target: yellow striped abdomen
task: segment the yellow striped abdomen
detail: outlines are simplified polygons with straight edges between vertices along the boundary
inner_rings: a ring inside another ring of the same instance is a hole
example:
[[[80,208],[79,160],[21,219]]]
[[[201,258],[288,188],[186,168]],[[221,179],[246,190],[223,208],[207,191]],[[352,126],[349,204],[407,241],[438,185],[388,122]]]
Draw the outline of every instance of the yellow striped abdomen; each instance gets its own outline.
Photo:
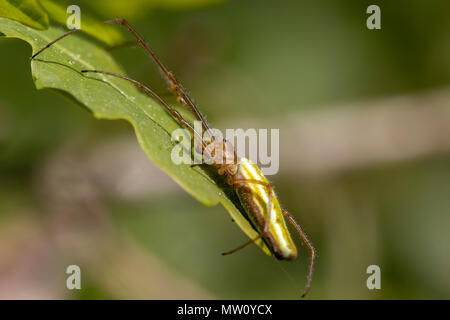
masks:
[[[293,260],[297,255],[297,249],[293,241],[287,228],[281,208],[275,192],[272,189],[272,196],[270,212],[270,219],[268,232],[263,237],[264,241],[271,251],[278,259],[287,260]],[[236,192],[242,205],[258,234],[262,232],[269,212],[269,188],[262,184],[251,182],[243,182],[236,186]],[[262,173],[258,166],[248,159],[242,158],[239,164],[239,169],[234,179],[241,181],[250,180],[256,180],[268,185],[268,181]]]

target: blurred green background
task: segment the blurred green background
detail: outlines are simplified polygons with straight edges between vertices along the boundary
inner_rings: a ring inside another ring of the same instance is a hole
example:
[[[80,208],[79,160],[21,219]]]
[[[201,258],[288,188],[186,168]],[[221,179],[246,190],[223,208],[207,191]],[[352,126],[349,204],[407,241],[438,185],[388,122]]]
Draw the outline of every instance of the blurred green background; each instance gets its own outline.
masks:
[[[450,171],[450,3],[445,1],[271,1],[267,0],[231,1],[70,1],[100,19],[126,18],[144,37],[188,89],[215,128],[280,128],[280,173],[268,178],[274,183],[281,202],[305,229],[318,252],[310,299],[450,299]],[[31,49],[23,40],[0,39],[0,298],[153,298],[298,299],[303,289],[309,260],[308,251],[296,236],[301,253],[295,262],[278,262],[253,246],[227,257],[219,255],[247,241],[223,207],[206,207],[198,203],[144,157],[130,125],[123,121],[98,120],[67,97],[49,90],[37,91],[32,82],[29,59]],[[157,71],[140,48],[121,48],[113,53],[130,75],[162,93],[166,91]],[[70,264],[82,267],[82,290],[67,291],[65,269]],[[366,8],[373,3],[381,7],[381,30],[366,29]],[[366,289],[367,267],[374,264],[381,266],[381,290]]]

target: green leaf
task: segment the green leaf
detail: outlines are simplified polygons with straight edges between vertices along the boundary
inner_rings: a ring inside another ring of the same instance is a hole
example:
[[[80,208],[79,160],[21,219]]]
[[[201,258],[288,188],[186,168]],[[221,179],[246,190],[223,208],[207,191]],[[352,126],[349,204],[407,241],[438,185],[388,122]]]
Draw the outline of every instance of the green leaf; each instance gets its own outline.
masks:
[[[81,8],[81,29],[88,34],[98,39],[111,46],[119,44],[124,41],[123,35],[116,26],[107,25],[102,22],[100,22],[93,18]],[[55,2],[51,0],[40,0],[41,5],[43,6],[50,16],[51,20],[63,25],[66,25],[67,20],[69,16],[67,12],[67,7]]]
[[[79,70],[88,69],[95,69],[124,74],[122,70],[110,55],[101,48],[77,35],[72,35],[54,44],[31,63],[33,78],[38,89],[49,88],[57,89],[67,92],[93,112],[95,117],[106,119],[124,119],[130,122],[134,128],[139,144],[150,160],[172,177],[178,184],[199,201],[206,205],[215,205],[221,202],[242,230],[252,239],[258,235],[245,217],[245,212],[231,187],[209,167],[203,169],[197,168],[192,168],[188,165],[175,165],[171,159],[171,152],[176,143],[171,141],[171,133],[180,126],[158,103],[127,82],[119,79],[97,74],[83,74]],[[0,18],[0,31],[8,37],[14,37],[24,40],[30,44],[35,52],[64,33],[62,31],[51,26],[48,30],[40,31],[33,29],[11,20]],[[257,243],[267,254],[271,254],[265,244],[260,239]]]
[[[37,0],[0,0],[0,17],[8,18],[14,20],[18,21],[24,24],[34,28],[41,29],[41,30],[47,28],[49,25],[49,18],[46,12],[42,9]]]

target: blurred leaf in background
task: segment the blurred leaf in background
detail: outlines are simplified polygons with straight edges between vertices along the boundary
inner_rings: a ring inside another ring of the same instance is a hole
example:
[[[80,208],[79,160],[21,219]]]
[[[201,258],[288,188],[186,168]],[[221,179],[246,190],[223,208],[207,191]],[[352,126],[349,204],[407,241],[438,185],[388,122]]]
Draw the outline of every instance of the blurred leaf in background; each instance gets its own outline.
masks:
[[[38,3],[38,0],[3,0],[0,6],[0,17],[3,17],[15,20],[34,28],[40,29],[44,29],[48,27],[49,23],[49,19],[47,14]]]
[[[87,12],[82,12],[82,22],[81,29],[88,34],[102,41],[111,46],[119,44],[123,42],[124,38],[121,32],[116,28],[110,25],[104,24],[103,22],[99,21],[91,16]],[[51,0],[39,0],[42,5],[48,13],[52,21],[65,26],[68,16],[67,11],[67,6],[61,5],[62,4]]]
[[[107,19],[110,19],[120,17],[126,17],[130,20],[135,20],[133,21],[144,19],[148,13],[155,9],[187,10],[189,10],[221,4],[228,0],[130,0],[126,1],[116,0],[101,0],[93,1],[81,0],[82,3],[89,7],[98,14]]]

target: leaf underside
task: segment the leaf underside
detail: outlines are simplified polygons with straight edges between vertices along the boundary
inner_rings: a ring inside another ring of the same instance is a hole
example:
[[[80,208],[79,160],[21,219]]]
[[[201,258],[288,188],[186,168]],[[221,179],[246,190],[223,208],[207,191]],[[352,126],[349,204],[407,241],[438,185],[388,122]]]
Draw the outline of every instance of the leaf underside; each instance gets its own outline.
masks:
[[[251,238],[256,238],[258,234],[250,224],[242,207],[230,186],[223,182],[223,179],[209,169],[205,170],[198,167],[194,168],[184,164],[176,165],[171,161],[171,152],[176,143],[171,140],[171,133],[180,126],[158,103],[129,83],[122,80],[98,74],[84,74],[79,71],[86,69],[94,69],[126,74],[107,52],[100,47],[76,35],[72,35],[67,38],[55,44],[44,52],[31,62],[32,74],[37,89],[51,88],[61,90],[68,93],[92,112],[95,117],[103,119],[124,119],[131,123],[135,131],[139,144],[150,160],[175,180],[179,185],[200,202],[209,206],[220,203],[224,206],[241,229]],[[8,37],[19,38],[29,43],[35,52],[64,33],[64,30],[50,26],[47,30],[36,30],[12,20],[0,18],[0,32]],[[266,254],[272,255],[262,240],[256,241]]]

